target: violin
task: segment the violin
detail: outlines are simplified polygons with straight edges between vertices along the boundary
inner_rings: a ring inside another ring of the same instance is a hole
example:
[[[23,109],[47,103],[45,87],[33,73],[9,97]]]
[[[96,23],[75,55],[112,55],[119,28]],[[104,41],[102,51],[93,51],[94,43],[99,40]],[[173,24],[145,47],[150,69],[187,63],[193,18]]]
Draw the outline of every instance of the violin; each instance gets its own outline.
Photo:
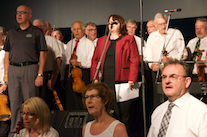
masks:
[[[52,90],[53,94],[56,104],[58,107],[60,111],[64,111],[62,104],[57,93],[55,89]]]
[[[82,79],[83,74],[82,76],[82,70],[79,68],[75,66],[73,66],[73,69],[71,71],[71,75],[73,79],[73,81],[72,85],[73,91],[77,92],[78,93],[82,93],[83,92],[85,88],[85,84],[83,80]],[[77,55],[76,57],[75,53],[72,54],[72,59],[77,59]]]
[[[8,101],[8,96],[3,94],[4,93],[0,93],[0,121],[6,121],[10,119],[11,117],[11,112],[8,106],[7,107]]]
[[[198,67],[197,68],[198,82],[205,82],[205,66],[200,66]],[[206,50],[197,50],[197,61],[201,61],[202,52]]]
[[[52,92],[54,97],[55,103],[58,107],[60,111],[64,111],[63,107],[58,95],[56,90],[54,89],[50,89]],[[48,74],[48,81],[50,78],[50,74]]]

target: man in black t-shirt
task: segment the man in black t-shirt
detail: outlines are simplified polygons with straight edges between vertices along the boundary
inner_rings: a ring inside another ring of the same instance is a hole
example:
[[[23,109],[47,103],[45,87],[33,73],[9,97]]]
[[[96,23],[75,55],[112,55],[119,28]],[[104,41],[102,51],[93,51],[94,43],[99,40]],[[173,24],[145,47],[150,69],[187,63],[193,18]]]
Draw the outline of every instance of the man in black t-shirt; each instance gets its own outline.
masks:
[[[31,24],[30,20],[32,16],[32,12],[31,8],[25,5],[20,5],[16,11],[16,19],[19,25],[19,26],[15,27],[8,31],[8,33],[4,48],[5,52],[5,56],[4,65],[5,69],[4,76],[4,80],[8,85],[8,89],[10,101],[11,111],[12,116],[11,117],[11,123],[9,137],[12,137],[16,129],[18,121],[21,121],[20,110],[20,105],[25,101],[30,98],[34,96],[38,96],[38,87],[43,84],[43,76],[42,78],[44,66],[47,53],[47,48],[43,32],[39,29]]]

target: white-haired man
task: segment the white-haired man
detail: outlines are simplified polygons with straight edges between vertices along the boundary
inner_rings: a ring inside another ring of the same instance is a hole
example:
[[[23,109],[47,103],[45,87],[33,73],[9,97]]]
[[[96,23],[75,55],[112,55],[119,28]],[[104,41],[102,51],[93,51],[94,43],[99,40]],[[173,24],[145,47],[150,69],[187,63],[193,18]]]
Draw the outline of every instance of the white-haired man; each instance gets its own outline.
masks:
[[[185,56],[187,56],[187,51],[185,47],[185,44],[184,39],[182,34],[178,29],[174,29],[170,28],[167,30],[166,39],[164,46],[164,51],[163,49],[164,37],[167,25],[167,17],[166,15],[161,13],[157,13],[154,18],[156,26],[158,30],[150,34],[147,40],[147,44],[144,55],[144,60],[149,61],[156,61],[154,62],[163,61],[167,61],[173,58],[180,60],[181,59]],[[157,63],[148,63],[149,66],[155,73],[152,73],[153,84],[157,80],[155,79],[156,75],[157,70],[158,71],[160,65]],[[153,97],[153,106],[155,107],[160,103],[160,99],[154,84]],[[160,58],[160,57],[162,53],[162,58]]]
[[[146,61],[167,61],[170,59],[175,58],[179,60],[180,60],[182,56],[184,53],[187,54],[187,50],[185,48],[185,44],[184,39],[182,34],[178,29],[174,29],[170,28],[167,30],[166,38],[164,46],[164,52],[163,49],[164,37],[167,25],[167,19],[166,15],[161,13],[157,13],[155,16],[155,23],[158,30],[155,32],[149,35],[149,36],[147,40],[147,44],[144,56]],[[149,63],[149,67],[154,71],[156,71],[159,69],[159,65],[156,63]],[[160,55],[163,54],[162,58],[160,60]]]
[[[65,53],[66,59],[62,62],[65,64],[60,72],[65,72],[65,82],[66,100],[66,109],[69,110],[79,110],[84,109],[83,105],[82,104],[82,97],[81,93],[78,93],[73,90],[72,85],[74,81],[73,76],[73,72],[71,75],[71,71],[75,68],[80,68],[82,71],[82,77],[79,79],[84,81],[86,85],[90,83],[90,73],[91,61],[95,47],[93,42],[85,37],[84,29],[84,25],[81,21],[77,21],[72,24],[71,29],[75,38],[71,40],[67,43],[67,47]],[[66,71],[64,71],[64,70],[66,66]],[[63,76],[60,77],[63,78]]]
[[[136,41],[139,53],[140,56],[141,54],[141,38],[135,35],[137,29],[137,25],[135,20],[133,20],[131,19],[127,21],[126,24],[127,33],[130,35],[134,36],[134,37]],[[145,47],[146,43],[144,40],[144,44],[143,51],[144,52]]]

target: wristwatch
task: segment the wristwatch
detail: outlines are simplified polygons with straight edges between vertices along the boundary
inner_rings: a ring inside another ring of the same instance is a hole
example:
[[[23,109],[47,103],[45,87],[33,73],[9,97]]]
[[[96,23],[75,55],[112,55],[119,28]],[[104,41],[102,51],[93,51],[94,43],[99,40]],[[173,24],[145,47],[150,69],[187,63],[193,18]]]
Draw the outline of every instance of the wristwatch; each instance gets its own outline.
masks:
[[[38,77],[39,76],[43,77],[43,75],[38,73]]]

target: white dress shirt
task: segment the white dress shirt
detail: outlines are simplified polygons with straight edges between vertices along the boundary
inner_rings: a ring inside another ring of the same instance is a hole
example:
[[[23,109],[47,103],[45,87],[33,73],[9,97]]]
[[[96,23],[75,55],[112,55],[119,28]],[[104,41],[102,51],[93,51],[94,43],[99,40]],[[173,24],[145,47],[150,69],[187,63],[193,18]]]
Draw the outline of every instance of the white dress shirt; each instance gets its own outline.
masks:
[[[58,47],[60,47],[57,41],[57,39],[53,38],[53,37],[46,34],[45,35],[45,39],[47,46],[48,49],[47,54],[45,65],[44,70],[44,72],[53,70],[54,66],[54,60],[59,57],[61,58],[62,56],[61,49]]]
[[[139,53],[139,55],[142,55],[141,50],[141,38],[135,35],[134,36],[134,37],[136,41]],[[144,53],[146,45],[146,41],[144,41],[143,53]]]
[[[207,137],[207,105],[191,95],[188,92],[173,102],[175,105],[172,109],[172,113],[170,121],[169,126],[166,133],[166,137]],[[155,109],[151,117],[151,125],[150,129],[148,133],[148,137],[157,137],[162,120],[162,119],[168,108],[168,106],[170,102],[166,101]]]
[[[77,61],[82,63],[80,67],[85,68],[90,68],[91,66],[91,62],[95,47],[92,41],[88,39],[84,36],[80,39],[79,40],[78,45],[76,51]],[[61,80],[65,79],[64,78],[65,66],[69,64],[69,60],[71,59],[71,54],[72,54],[76,43],[76,39],[75,38],[71,40],[67,43],[67,47],[65,51],[65,59],[63,61],[63,66],[61,66]]]
[[[0,47],[0,84],[4,84],[3,77],[4,79],[4,64],[5,50],[4,52],[3,47],[4,46]]]
[[[200,43],[199,50],[204,50],[202,53],[201,60],[205,60],[206,58],[207,44],[207,36],[203,38],[200,40]],[[196,44],[199,39],[200,38],[196,37],[192,39],[191,39],[188,44],[187,47],[189,47],[191,51],[192,55],[193,54],[196,46]],[[195,63],[194,65],[193,74],[197,74],[197,68]],[[207,66],[205,69],[205,73],[207,73]],[[197,61],[197,56],[196,59]]]
[[[97,37],[93,42],[95,47],[96,47],[96,46],[98,39]]]
[[[182,34],[179,30],[175,29],[173,29],[169,28],[166,35],[166,39],[165,44],[166,50],[168,53],[167,57],[171,57],[180,60],[183,54],[187,54],[187,49],[186,51],[184,39]],[[147,45],[145,49],[144,56],[144,60],[147,61],[159,61],[161,60],[160,57],[162,50],[163,50],[164,36],[160,36],[159,30],[150,34],[147,40]],[[149,63],[149,67],[151,68],[151,64],[153,63]]]

